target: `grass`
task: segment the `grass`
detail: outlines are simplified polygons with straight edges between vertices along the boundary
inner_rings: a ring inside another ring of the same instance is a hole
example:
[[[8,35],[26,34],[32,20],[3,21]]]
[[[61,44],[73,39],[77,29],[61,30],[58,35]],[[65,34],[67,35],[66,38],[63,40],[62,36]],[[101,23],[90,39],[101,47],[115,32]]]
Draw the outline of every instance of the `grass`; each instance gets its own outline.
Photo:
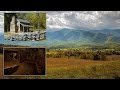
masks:
[[[97,79],[120,79],[120,66],[119,68],[120,64],[120,61],[110,61],[110,62],[103,64],[98,64],[85,67],[87,68],[82,68],[82,74],[84,78]]]
[[[42,77],[42,78],[59,79],[115,79],[120,78],[120,60],[112,61],[100,61],[84,60],[71,59],[59,58],[49,58],[48,60],[47,58],[48,63],[47,67],[48,71],[47,69],[47,75],[46,77]],[[62,60],[59,60],[60,59]]]

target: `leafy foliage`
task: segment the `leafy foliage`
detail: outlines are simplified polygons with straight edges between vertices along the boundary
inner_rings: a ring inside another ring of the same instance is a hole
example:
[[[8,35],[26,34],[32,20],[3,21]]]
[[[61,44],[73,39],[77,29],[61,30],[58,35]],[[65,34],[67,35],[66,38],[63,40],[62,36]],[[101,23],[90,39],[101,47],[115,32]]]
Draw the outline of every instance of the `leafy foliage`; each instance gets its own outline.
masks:
[[[51,49],[53,50],[48,50],[47,55],[48,58],[66,58],[67,57],[68,58],[73,57],[81,59],[92,60],[106,60],[106,56],[109,55],[120,55],[120,51],[119,50],[109,49],[98,50],[86,49]]]
[[[23,18],[29,20],[31,24],[32,26],[33,24],[33,29],[46,29],[46,13],[24,13],[20,14],[22,13],[17,13],[17,17],[23,19]]]

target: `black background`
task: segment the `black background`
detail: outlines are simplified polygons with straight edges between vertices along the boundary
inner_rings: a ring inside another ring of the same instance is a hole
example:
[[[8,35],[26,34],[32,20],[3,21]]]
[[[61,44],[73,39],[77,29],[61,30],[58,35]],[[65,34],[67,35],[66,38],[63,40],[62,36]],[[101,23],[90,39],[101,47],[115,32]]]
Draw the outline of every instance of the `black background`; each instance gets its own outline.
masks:
[[[108,0],[110,1],[102,0],[104,1],[100,0],[99,1],[97,0],[93,1],[89,0],[2,0],[4,1],[0,1],[0,10],[3,11],[119,11],[120,9],[120,3],[118,1],[120,0]],[[39,86],[37,89],[45,89],[46,86],[49,89],[55,88],[55,90],[60,89],[66,89],[64,88],[65,87],[61,88],[63,84],[66,88],[67,86],[67,90],[69,90],[69,88],[72,87],[70,90],[72,89],[74,90],[78,89],[83,90],[88,88],[90,90],[90,89],[101,90],[105,90],[103,89],[109,90],[109,89],[112,85],[113,89],[113,90],[117,90],[115,88],[119,87],[119,80],[82,80],[78,79],[78,80],[67,79],[67,80],[58,79],[56,80],[51,79],[47,80],[24,80],[26,81],[20,80],[10,80],[12,81],[4,80],[0,80],[0,81],[3,85],[4,86],[9,88],[12,87],[12,89],[17,89],[18,89],[23,86],[27,86],[27,90],[28,90],[28,88],[34,84],[36,85],[32,88],[35,90],[36,87]],[[16,83],[18,87],[16,88],[15,87],[17,86],[15,85]],[[6,86],[9,85],[11,86]],[[103,88],[106,87],[108,88]],[[115,83],[115,87],[114,85]],[[119,90],[119,88],[117,89]],[[2,90],[2,87],[1,88]]]
[[[3,11],[89,11],[87,10],[92,11],[98,10],[96,11],[100,10],[101,11],[105,10],[103,11],[107,10],[107,11],[109,10],[114,11],[112,10],[118,11],[119,9],[119,0],[107,0],[109,1],[105,0],[4,0],[0,1],[0,10]]]

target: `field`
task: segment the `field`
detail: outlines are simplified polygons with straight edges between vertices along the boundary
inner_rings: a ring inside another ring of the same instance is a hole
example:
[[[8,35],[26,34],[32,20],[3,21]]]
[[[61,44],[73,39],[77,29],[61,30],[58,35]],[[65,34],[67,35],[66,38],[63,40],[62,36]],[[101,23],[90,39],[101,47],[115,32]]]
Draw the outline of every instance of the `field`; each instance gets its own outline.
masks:
[[[45,78],[50,78],[55,79],[53,78],[59,79],[57,78],[62,79],[115,79],[120,78],[120,60],[112,61],[101,61],[85,60],[81,60],[72,58],[68,59],[64,58],[48,58],[47,61],[47,77]]]
[[[21,76],[17,77],[2,77],[0,78],[11,79],[9,78],[13,79],[17,79],[15,78],[20,79],[120,79],[120,55],[108,55],[107,58],[111,60],[89,60],[71,57],[69,58],[46,58],[46,75],[44,76],[28,76],[30,77],[25,76],[19,77]],[[1,76],[2,74],[2,63],[1,65],[2,61],[2,55],[0,55],[0,61],[1,59],[0,68],[1,66],[0,71]]]
[[[99,50],[85,49],[57,49],[55,50],[51,49],[53,50],[48,50],[47,55],[48,59],[47,57],[47,77],[45,78],[51,78],[72,79],[115,79],[120,78],[120,51],[113,49],[103,49]]]

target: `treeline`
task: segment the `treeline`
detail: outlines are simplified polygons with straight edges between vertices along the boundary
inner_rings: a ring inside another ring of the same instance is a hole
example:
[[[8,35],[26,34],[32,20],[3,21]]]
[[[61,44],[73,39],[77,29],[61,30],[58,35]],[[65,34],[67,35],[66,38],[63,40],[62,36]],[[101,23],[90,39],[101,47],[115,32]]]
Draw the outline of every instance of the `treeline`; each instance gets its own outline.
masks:
[[[13,14],[16,18],[22,19],[25,19],[29,21],[30,21],[31,25],[33,26],[32,30],[40,29],[45,30],[46,28],[46,13],[5,13],[4,16],[4,21],[5,25],[4,28],[5,32],[9,31],[10,29],[10,23],[12,19]]]
[[[30,21],[30,22],[33,27],[33,29],[46,29],[46,13],[17,13],[16,16],[17,14],[17,18],[26,19],[29,21]]]
[[[62,50],[58,49],[60,50],[48,50],[47,53],[47,58],[67,58],[65,57],[70,58],[71,57],[83,59],[96,60],[106,60],[106,55],[120,55],[120,51],[112,50],[80,50],[78,49],[74,50],[76,49],[66,50]]]

